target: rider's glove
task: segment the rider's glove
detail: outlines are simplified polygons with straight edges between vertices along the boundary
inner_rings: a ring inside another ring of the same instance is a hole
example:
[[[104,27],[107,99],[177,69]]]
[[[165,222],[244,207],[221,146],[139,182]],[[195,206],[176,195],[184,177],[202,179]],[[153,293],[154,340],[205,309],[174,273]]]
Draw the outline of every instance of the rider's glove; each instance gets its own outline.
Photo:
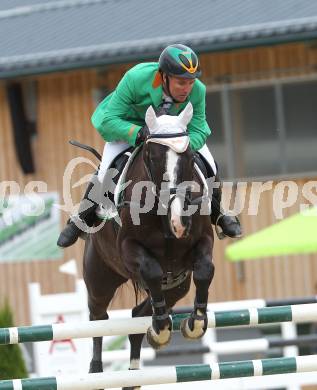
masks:
[[[149,133],[147,125],[144,125],[139,131],[136,138],[135,145],[135,146],[139,146],[141,143],[145,141],[148,134]]]

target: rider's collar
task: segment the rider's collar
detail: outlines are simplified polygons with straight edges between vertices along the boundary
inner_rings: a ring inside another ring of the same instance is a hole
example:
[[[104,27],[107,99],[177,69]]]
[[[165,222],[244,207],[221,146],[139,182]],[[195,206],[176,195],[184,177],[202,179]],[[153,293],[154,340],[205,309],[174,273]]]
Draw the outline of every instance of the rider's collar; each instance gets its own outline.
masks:
[[[161,73],[159,72],[161,71],[157,71],[155,75],[152,83],[152,87],[155,89],[161,86],[162,86],[163,82]]]

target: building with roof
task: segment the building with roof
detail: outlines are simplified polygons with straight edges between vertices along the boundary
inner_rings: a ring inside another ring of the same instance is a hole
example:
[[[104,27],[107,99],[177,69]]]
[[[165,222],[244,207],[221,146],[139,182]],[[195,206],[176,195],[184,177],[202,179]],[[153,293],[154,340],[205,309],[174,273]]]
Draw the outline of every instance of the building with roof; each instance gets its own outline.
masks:
[[[0,43],[0,77],[4,78],[84,68],[151,59],[156,58],[167,44],[180,42],[193,47],[200,52],[212,52],[283,43],[317,39],[317,5],[308,0],[267,1],[257,0],[236,1],[232,0],[202,0],[197,3],[188,0],[172,2],[165,0],[159,2],[140,0],[53,0],[41,2],[37,0],[26,1],[3,1],[0,7],[1,35],[8,37]]]
[[[170,43],[182,43],[190,46],[200,54],[203,72],[202,81],[207,85],[207,118],[213,131],[208,143],[218,163],[224,180],[249,182],[247,192],[252,181],[262,182],[273,181],[272,188],[261,196],[259,214],[250,217],[245,206],[242,216],[245,233],[251,232],[274,222],[276,218],[271,205],[274,189],[285,179],[295,180],[299,194],[294,204],[284,211],[287,216],[295,211],[301,202],[312,203],[302,191],[306,183],[316,179],[317,111],[314,106],[317,96],[317,3],[307,0],[203,0],[199,1],[105,0],[2,0],[0,6],[0,53],[0,137],[1,141],[0,166],[1,181],[16,181],[23,192],[30,180],[46,182],[49,191],[56,191],[63,197],[62,178],[70,158],[81,155],[91,156],[67,144],[70,138],[93,146],[101,152],[104,142],[90,124],[90,117],[97,103],[114,88],[126,70],[136,63],[144,61],[156,61],[162,49]],[[264,264],[248,264],[240,268],[222,261],[226,243],[217,242],[215,256],[219,281],[215,280],[211,293],[212,300],[240,299],[260,296],[271,298],[315,293],[314,256],[305,256],[298,268],[298,257],[287,262],[270,260]],[[50,292],[73,289],[73,278],[58,273],[56,264],[71,257],[81,260],[83,243],[79,243],[65,251],[63,259],[58,262],[43,262],[0,264],[0,295],[8,294],[15,307],[26,290],[26,282],[39,281]],[[20,305],[16,315],[19,322],[27,322],[27,308]],[[74,182],[92,170],[84,166],[74,173]],[[18,296],[15,290],[14,279],[19,279],[22,290]],[[73,189],[74,197],[79,201],[83,188]],[[127,295],[120,303],[130,304]],[[275,269],[276,275],[274,280],[269,269]],[[63,223],[69,216],[63,212]]]

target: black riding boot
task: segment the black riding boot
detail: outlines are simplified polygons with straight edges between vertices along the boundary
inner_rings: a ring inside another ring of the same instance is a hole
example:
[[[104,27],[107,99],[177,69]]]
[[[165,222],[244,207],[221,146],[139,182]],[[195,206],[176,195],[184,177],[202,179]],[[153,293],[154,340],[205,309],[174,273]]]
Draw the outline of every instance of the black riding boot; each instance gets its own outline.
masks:
[[[92,226],[94,222],[96,217],[95,213],[97,206],[98,208],[99,203],[92,199],[91,191],[95,185],[99,185],[98,179],[96,173],[92,178],[88,185],[83,198],[80,203],[79,208],[77,215],[72,216],[68,221],[67,224],[60,234],[59,239],[58,237],[57,245],[64,248],[70,246],[75,243],[81,234],[86,231]],[[93,190],[94,194],[98,194],[98,192]]]
[[[222,190],[221,185],[218,174],[217,174],[215,178],[215,182],[220,184],[219,187],[217,188],[213,188],[212,201],[212,206],[211,221],[215,226],[216,232],[219,239],[223,239],[227,236],[233,238],[237,238],[242,236],[242,231],[240,223],[237,217],[224,214],[224,212],[221,207]],[[220,231],[219,226],[220,227],[222,231]]]

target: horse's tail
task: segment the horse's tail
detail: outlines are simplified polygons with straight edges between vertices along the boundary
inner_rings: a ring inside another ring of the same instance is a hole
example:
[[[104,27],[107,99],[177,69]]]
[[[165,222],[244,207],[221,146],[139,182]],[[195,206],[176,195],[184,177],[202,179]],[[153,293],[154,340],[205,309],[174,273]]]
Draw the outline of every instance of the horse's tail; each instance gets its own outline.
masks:
[[[135,295],[135,305],[137,306],[139,303],[139,298],[141,298],[145,291],[144,288],[140,282],[133,280],[132,283]]]

